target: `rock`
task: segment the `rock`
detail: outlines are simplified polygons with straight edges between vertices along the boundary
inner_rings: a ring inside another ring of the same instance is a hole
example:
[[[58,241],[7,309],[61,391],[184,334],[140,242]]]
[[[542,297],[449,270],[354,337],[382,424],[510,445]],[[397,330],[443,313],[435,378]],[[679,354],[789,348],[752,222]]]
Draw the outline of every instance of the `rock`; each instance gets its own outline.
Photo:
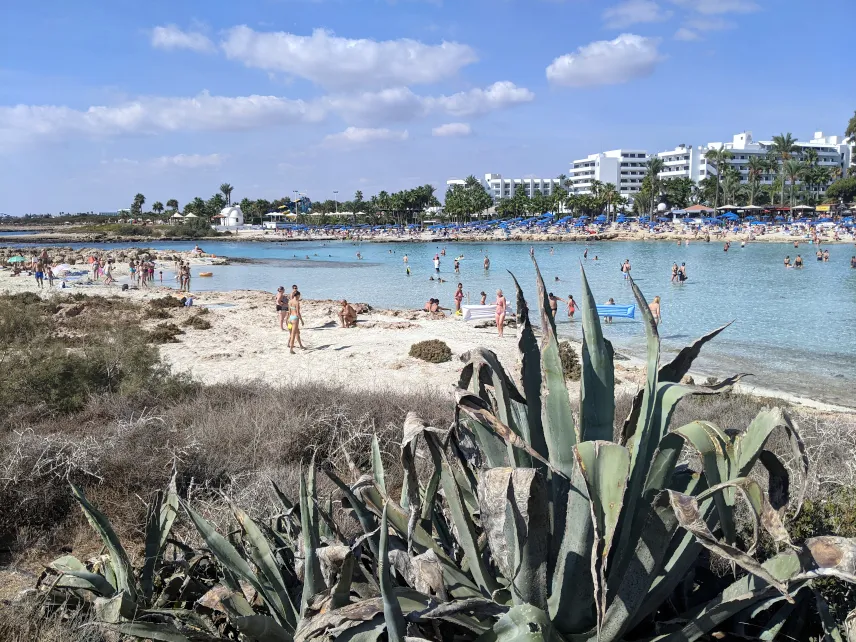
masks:
[[[691,385],[695,385],[695,382],[692,376],[688,375],[686,375],[681,379],[680,384]]]

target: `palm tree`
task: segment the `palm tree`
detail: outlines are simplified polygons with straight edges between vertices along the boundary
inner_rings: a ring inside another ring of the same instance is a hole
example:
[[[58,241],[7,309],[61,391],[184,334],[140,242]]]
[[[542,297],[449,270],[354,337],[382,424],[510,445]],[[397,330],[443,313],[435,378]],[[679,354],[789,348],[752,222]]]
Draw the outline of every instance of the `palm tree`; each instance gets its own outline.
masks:
[[[847,127],[845,131],[845,137],[851,139],[851,141],[856,140],[856,112],[854,112],[854,116],[850,118]]]
[[[727,161],[733,157],[732,151],[722,148],[716,149],[712,148],[705,153],[705,159],[714,165],[717,173],[716,178],[717,178],[714,199],[714,209],[718,208],[718,200],[722,177]]]
[[[787,159],[783,165],[783,171],[784,177],[791,183],[791,195],[790,202],[792,208],[794,205],[794,199],[796,186],[796,182],[805,175],[806,167],[803,163],[795,159]],[[782,194],[784,194],[784,184],[783,182]]]
[[[172,210],[177,212],[179,208],[179,202],[175,199],[169,199],[166,204],[166,206]]]
[[[722,180],[721,185],[724,199],[730,204],[734,204],[737,200],[742,188],[740,176],[738,172],[727,172]]]
[[[616,204],[620,197],[618,190],[615,184],[611,183],[606,183],[603,187],[601,194],[601,196],[607,209],[607,220],[611,212],[611,205]]]
[[[604,185],[602,181],[595,179],[591,180],[590,188],[591,194],[596,198],[598,198]]]
[[[781,134],[773,137],[772,144],[772,148],[778,158],[780,171],[782,175],[781,190],[781,204],[784,205],[784,197],[785,175],[784,166],[785,162],[791,158],[792,154],[796,152],[798,148],[796,144],[797,141],[789,131],[787,134]]]
[[[158,201],[156,201],[152,206],[152,211],[158,214],[162,213],[164,211],[164,207],[162,203]]]
[[[226,199],[227,206],[231,204],[231,194],[234,188],[229,183],[224,183],[220,185],[220,191]]]
[[[757,156],[751,156],[747,165],[748,174],[749,200],[749,206],[754,205],[755,196],[758,192],[760,180],[766,169],[766,162],[761,158]]]
[[[647,177],[649,181],[651,192],[651,210],[652,216],[655,209],[655,200],[659,195],[661,182],[659,175],[663,170],[664,166],[664,160],[658,156],[654,156],[647,161]]]

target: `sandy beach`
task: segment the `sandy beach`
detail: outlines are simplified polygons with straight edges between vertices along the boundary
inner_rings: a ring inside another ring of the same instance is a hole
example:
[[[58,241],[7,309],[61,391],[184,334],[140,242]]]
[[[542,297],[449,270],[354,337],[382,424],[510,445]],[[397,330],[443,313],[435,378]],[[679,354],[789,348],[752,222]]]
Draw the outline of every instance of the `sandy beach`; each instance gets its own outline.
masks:
[[[496,328],[450,316],[442,316],[421,311],[372,309],[360,315],[356,328],[340,328],[337,301],[303,300],[304,326],[300,332],[306,349],[289,355],[288,333],[280,330],[273,293],[253,290],[194,292],[193,307],[172,310],[173,319],[179,324],[201,307],[207,307],[210,330],[187,328],[176,343],[159,346],[164,359],[177,371],[186,372],[202,382],[214,384],[235,380],[259,380],[276,384],[303,381],[325,381],[356,389],[367,389],[380,385],[404,390],[429,388],[448,395],[463,366],[460,356],[478,346],[494,351],[511,374],[517,378],[518,356],[515,328],[507,327],[503,338],[498,337]],[[123,292],[121,284],[128,282],[128,266],[122,263],[115,269],[120,283],[108,285],[85,278],[60,289],[58,280],[53,288],[39,290],[32,276],[11,277],[11,269],[0,270],[0,292],[39,292],[42,296],[115,295],[142,302],[164,296],[181,296],[177,288],[157,283],[148,288],[131,287]],[[739,391],[758,396],[776,398],[824,411],[850,412],[854,410],[763,388],[753,382],[739,385]],[[408,356],[412,343],[435,338],[446,342],[452,352],[452,360],[438,365]],[[644,380],[644,365],[639,359],[624,357],[616,362],[616,376],[627,391],[634,392]],[[155,263],[165,271],[170,270],[175,256],[200,267],[219,259],[169,251]],[[578,383],[568,382],[571,394],[578,394]],[[700,373],[693,373],[700,382],[706,377]],[[144,322],[154,327],[159,321]],[[580,346],[572,343],[579,354]]]

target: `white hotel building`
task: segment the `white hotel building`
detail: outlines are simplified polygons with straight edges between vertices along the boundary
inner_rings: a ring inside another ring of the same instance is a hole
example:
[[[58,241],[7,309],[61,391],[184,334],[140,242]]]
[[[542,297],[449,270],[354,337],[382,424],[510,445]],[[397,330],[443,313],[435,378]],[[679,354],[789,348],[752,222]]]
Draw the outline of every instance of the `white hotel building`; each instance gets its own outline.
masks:
[[[631,199],[639,192],[646,172],[646,164],[649,157],[645,150],[631,149],[619,149],[590,155],[586,158],[573,161],[569,173],[570,187],[569,191],[573,194],[588,194],[592,192],[592,181],[597,180],[603,183],[611,183],[617,186],[618,190],[621,195]]]
[[[556,178],[503,178],[501,174],[490,173],[485,175],[482,183],[489,195],[493,198],[494,202],[504,198],[511,198],[518,189],[523,189],[529,198],[539,193],[545,196],[552,196],[554,191],[559,185],[560,181]],[[464,179],[452,179],[447,181],[447,187],[466,184]]]
[[[664,169],[659,175],[661,179],[688,177],[697,182],[711,175],[716,176],[717,168],[706,161],[705,154],[710,149],[727,149],[734,155],[727,163],[740,172],[743,184],[748,182],[748,164],[751,157],[765,158],[773,146],[772,141],[754,141],[751,132],[747,131],[734,135],[731,142],[712,142],[703,147],[691,147],[682,145],[672,150],[656,154],[664,160]],[[823,132],[816,132],[810,141],[795,143],[799,150],[794,157],[799,160],[805,160],[804,151],[813,148],[817,154],[819,167],[836,168],[841,170],[841,176],[845,176],[853,160],[852,144],[845,143],[842,136],[824,136]],[[770,185],[776,179],[775,174],[764,174],[760,183]]]

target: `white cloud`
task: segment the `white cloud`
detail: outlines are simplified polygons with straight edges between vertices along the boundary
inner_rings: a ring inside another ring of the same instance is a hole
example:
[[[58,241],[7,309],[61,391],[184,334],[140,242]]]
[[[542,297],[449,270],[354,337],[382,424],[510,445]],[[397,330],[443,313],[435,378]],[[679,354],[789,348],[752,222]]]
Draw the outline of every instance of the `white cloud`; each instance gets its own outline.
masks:
[[[153,29],[151,35],[151,45],[156,48],[171,50],[172,49],[188,49],[202,53],[212,52],[216,50],[214,43],[206,36],[197,32],[187,32],[183,31],[173,24],[163,26],[158,26]]]
[[[761,8],[758,3],[752,0],[670,0],[675,4],[692,10],[705,15],[717,15],[731,13],[749,13],[757,11]]]
[[[450,95],[430,96],[419,96],[406,86],[386,89],[375,92],[365,92],[357,94],[334,95],[324,99],[325,104],[348,120],[362,124],[395,121],[406,121],[434,114],[457,116],[473,116],[531,101],[535,98],[529,89],[518,87],[510,81],[499,81],[485,88],[476,88]]]
[[[227,156],[219,153],[206,154],[208,155],[194,154],[180,154],[172,156],[162,156],[155,159],[152,164],[158,167],[176,167],[193,169],[207,167],[218,167],[222,165]]]
[[[673,12],[662,9],[658,3],[651,0],[625,0],[619,4],[608,8],[603,12],[602,16],[608,27],[615,28],[624,28],[639,23],[650,23],[663,21],[671,17]]]
[[[526,88],[517,87],[512,81],[501,81],[493,84],[485,89],[477,88],[467,91],[457,93],[450,96],[430,97],[425,99],[428,111],[444,112],[456,116],[468,116],[481,114],[505,107],[532,101],[535,94]]]
[[[692,30],[684,27],[681,27],[675,32],[674,37],[676,40],[689,42],[692,41],[696,41],[700,39],[699,34]]]
[[[238,26],[229,30],[221,46],[227,57],[242,62],[247,66],[272,71],[283,72],[309,80],[321,86],[338,89],[365,87],[393,87],[401,85],[430,84],[454,75],[463,67],[477,61],[475,51],[469,46],[453,42],[431,45],[409,39],[378,41],[367,39],[345,39],[321,29],[314,30],[311,36],[301,36],[285,32],[258,32],[246,26]]]
[[[372,129],[374,128],[365,128],[349,127],[342,132],[325,136],[324,143],[333,146],[346,147],[363,145],[376,142],[391,141],[403,141],[409,138],[408,130],[396,131],[384,128]]]
[[[318,104],[272,96],[255,95],[236,97],[213,96],[205,92],[191,98],[146,97],[114,106],[93,106],[81,111],[63,106],[18,105],[10,107],[0,107],[0,145],[24,142],[34,139],[63,140],[71,138],[100,138],[136,134],[153,134],[181,131],[212,131],[241,130],[259,127],[315,122],[324,119],[324,108]]]
[[[651,75],[662,58],[658,51],[659,39],[643,37],[635,34],[623,34],[610,41],[597,41],[578,48],[576,52],[558,57],[546,68],[546,74],[549,81],[554,84],[575,87],[616,84]]]
[[[432,135],[435,137],[460,137],[469,136],[472,130],[470,125],[466,123],[448,123],[439,126],[432,129]]]

